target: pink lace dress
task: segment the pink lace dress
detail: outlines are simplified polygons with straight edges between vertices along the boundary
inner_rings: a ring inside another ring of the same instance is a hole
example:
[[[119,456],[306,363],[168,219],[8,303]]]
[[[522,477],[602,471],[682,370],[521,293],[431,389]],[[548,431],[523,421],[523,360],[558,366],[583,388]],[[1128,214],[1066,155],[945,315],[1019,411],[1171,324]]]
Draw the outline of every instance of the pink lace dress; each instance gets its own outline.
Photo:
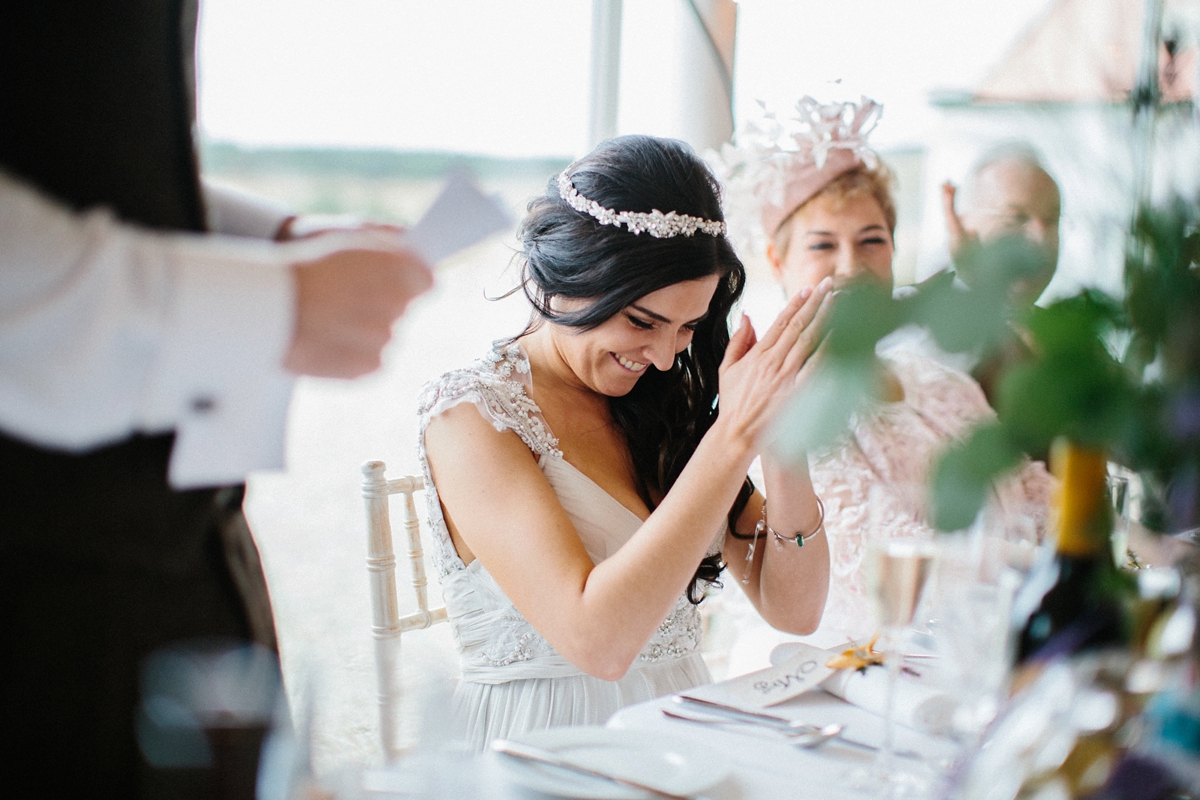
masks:
[[[866,532],[873,526],[933,536],[923,511],[928,474],[943,449],[983,419],[995,417],[978,384],[970,377],[915,353],[892,349],[881,357],[899,379],[904,394],[902,401],[880,404],[854,419],[851,431],[829,452],[810,454],[810,472],[816,493],[824,502],[831,561],[830,588],[820,628],[804,640],[825,648],[873,634],[875,625],[862,570]],[[1005,526],[1004,536],[1040,539],[1044,529],[1053,480],[1041,462],[1027,462],[1018,472],[995,485],[986,512],[990,526]],[[765,654],[777,642],[793,638],[767,628],[738,593],[723,592],[722,605],[734,619],[738,634],[734,646],[751,652],[731,654],[730,671],[765,666]],[[751,476],[759,485],[761,474]]]

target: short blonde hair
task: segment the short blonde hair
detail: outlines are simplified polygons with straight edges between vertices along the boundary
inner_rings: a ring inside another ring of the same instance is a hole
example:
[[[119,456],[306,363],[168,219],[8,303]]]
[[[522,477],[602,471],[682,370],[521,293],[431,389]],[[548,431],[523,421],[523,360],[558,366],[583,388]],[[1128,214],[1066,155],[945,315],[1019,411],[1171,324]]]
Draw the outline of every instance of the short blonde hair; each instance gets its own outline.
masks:
[[[894,180],[891,170],[882,161],[873,169],[861,164],[843,173],[831,181],[819,192],[792,211],[779,227],[772,237],[772,242],[779,257],[786,255],[791,236],[791,221],[804,208],[819,197],[830,197],[834,199],[837,208],[851,200],[864,195],[874,197],[883,213],[894,244],[897,213],[892,191]]]

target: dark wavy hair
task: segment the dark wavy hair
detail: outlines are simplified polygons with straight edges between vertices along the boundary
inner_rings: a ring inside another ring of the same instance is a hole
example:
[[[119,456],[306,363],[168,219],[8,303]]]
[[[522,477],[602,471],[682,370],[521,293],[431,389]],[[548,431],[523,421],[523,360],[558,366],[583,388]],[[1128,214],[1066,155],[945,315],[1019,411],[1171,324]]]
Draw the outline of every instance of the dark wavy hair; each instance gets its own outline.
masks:
[[[717,275],[721,277],[705,317],[697,326],[690,346],[677,355],[672,369],[664,372],[650,365],[628,394],[608,399],[613,419],[622,431],[632,457],[639,493],[649,508],[671,488],[717,416],[718,368],[729,340],[728,317],[744,288],[745,270],[726,237],[702,233],[661,239],[644,232],[636,236],[623,226],[603,225],[590,215],[574,210],[559,194],[556,177],[551,179],[545,194],[531,201],[518,234],[521,241],[521,287],[535,310],[526,334],[545,321],[581,330],[595,328],[647,294],[677,283]],[[646,136],[622,136],[602,142],[594,151],[567,168],[572,183],[581,195],[609,209],[640,212],[673,211],[712,220],[723,220],[719,185],[701,159],[683,142]],[[715,583],[723,567],[719,554],[704,559],[688,587],[689,601],[699,604],[708,583]],[[591,300],[583,309],[564,313],[551,307],[555,297]],[[750,496],[745,486],[729,515],[731,527]]]

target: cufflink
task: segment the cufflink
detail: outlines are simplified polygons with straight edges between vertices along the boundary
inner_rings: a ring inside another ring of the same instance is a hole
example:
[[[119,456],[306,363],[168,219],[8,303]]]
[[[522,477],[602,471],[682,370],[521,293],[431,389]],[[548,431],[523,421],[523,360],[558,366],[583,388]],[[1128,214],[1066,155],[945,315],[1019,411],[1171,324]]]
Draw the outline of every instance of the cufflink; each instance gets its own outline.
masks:
[[[192,413],[200,415],[206,414],[212,412],[216,407],[216,403],[215,399],[209,396],[202,395],[192,398],[190,405]]]

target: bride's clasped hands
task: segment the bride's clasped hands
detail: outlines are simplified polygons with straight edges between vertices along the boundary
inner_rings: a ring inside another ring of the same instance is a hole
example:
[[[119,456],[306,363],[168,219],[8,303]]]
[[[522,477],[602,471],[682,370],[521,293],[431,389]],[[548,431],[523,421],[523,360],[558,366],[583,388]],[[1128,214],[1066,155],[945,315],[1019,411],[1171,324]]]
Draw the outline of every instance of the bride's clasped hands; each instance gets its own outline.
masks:
[[[823,536],[823,507],[817,500],[805,463],[782,464],[765,447],[778,414],[815,368],[833,304],[833,281],[826,277],[814,286],[805,287],[792,296],[759,340],[747,316],[733,335],[721,366],[720,415],[714,429],[726,425],[749,455],[741,469],[745,471],[756,456],[761,456],[765,495],[774,498],[768,516],[766,500],[756,492],[727,537],[723,553],[730,570],[766,622],[788,633],[810,633],[819,623],[828,581],[828,546]]]
[[[717,424],[731,426],[756,455],[761,452],[769,426],[815,364],[815,353],[823,338],[832,304],[833,281],[826,277],[814,287],[804,287],[790,299],[760,340],[747,316],[743,314],[740,325],[731,338],[720,368],[720,416]]]

